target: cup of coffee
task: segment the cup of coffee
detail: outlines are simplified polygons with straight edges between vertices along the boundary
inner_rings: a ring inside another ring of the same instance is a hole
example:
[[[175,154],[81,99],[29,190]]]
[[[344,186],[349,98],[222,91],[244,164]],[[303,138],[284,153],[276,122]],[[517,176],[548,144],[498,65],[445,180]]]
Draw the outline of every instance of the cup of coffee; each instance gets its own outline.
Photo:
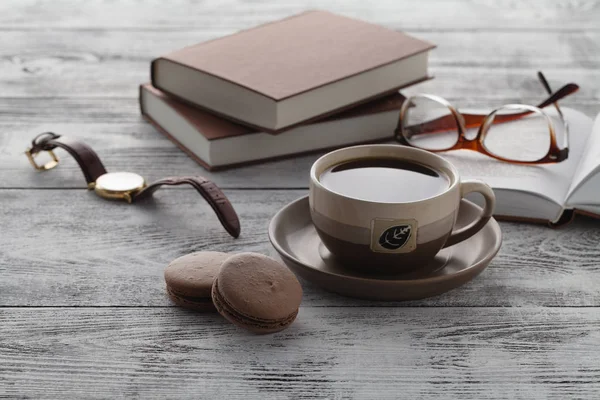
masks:
[[[398,273],[426,266],[442,248],[458,243],[474,235],[486,224],[493,214],[495,199],[492,189],[483,182],[475,180],[461,180],[455,167],[442,157],[420,149],[398,145],[364,145],[345,148],[328,153],[317,160],[311,168],[309,201],[312,221],[324,245],[342,264],[365,271]],[[480,217],[461,229],[454,230],[461,198],[472,192],[480,192],[485,200],[485,206]]]

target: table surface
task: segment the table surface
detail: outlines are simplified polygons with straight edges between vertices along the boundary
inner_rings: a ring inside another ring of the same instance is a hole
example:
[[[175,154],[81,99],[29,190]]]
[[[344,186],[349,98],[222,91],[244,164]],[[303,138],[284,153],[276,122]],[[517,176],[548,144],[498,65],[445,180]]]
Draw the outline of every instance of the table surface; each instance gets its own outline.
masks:
[[[149,60],[165,52],[312,8],[323,8],[407,31],[439,45],[431,56],[431,71],[437,78],[408,91],[434,92],[461,106],[491,106],[512,102],[535,103],[545,95],[534,74],[541,68],[554,86],[571,81],[581,84],[581,92],[562,103],[593,116],[600,110],[600,3],[596,1],[434,0],[408,1],[216,1],[82,1],[76,4],[54,1],[12,0],[0,4],[0,397],[39,398],[355,398],[526,398],[598,398],[600,383],[600,222],[582,217],[558,231],[536,225],[501,223],[505,244],[484,274],[463,287],[434,298],[406,303],[379,303],[343,298],[304,282],[305,297],[297,320],[289,329],[275,335],[253,336],[236,328],[217,315],[199,315],[172,306],[165,294],[162,272],[170,260],[195,250],[253,251],[276,256],[267,238],[268,221],[283,205],[307,193],[308,170],[317,155],[208,174],[139,117],[136,86],[149,79]],[[151,180],[170,175],[204,174],[218,183],[236,206],[244,227],[240,239],[231,239],[219,226],[215,216],[192,189],[175,188],[156,193],[154,200],[135,207],[103,200],[83,189],[82,176],[74,161],[66,157],[58,169],[42,174],[32,170],[22,152],[36,133],[50,130],[82,139],[96,149],[110,170],[136,171]]]

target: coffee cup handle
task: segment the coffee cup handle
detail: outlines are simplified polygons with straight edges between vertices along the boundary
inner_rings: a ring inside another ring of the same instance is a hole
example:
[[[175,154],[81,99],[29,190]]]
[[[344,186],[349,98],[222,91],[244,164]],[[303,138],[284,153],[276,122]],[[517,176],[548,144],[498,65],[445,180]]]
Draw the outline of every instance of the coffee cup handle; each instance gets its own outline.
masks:
[[[478,180],[466,180],[461,183],[461,198],[464,198],[468,193],[477,192],[482,194],[485,200],[485,205],[481,216],[466,226],[459,229],[453,230],[443,247],[448,247],[463,241],[475,234],[485,226],[491,217],[492,217],[495,205],[495,196],[493,190],[486,184]]]

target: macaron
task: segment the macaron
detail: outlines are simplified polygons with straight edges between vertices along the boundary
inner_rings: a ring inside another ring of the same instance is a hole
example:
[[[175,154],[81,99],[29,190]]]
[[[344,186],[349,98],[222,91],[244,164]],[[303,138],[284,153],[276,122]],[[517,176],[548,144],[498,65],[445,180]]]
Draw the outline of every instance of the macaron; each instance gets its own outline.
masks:
[[[171,300],[179,306],[200,311],[216,311],[211,298],[211,289],[214,281],[223,263],[230,255],[225,253],[217,252],[205,251],[192,253],[178,258],[171,262],[164,271],[164,276],[167,288],[167,292]]]
[[[277,332],[287,328],[296,318],[302,297],[302,287],[293,273],[283,264],[265,255],[254,253],[240,253],[229,257],[224,261],[212,287],[212,298],[217,311],[228,320],[234,324],[255,333],[263,334]]]

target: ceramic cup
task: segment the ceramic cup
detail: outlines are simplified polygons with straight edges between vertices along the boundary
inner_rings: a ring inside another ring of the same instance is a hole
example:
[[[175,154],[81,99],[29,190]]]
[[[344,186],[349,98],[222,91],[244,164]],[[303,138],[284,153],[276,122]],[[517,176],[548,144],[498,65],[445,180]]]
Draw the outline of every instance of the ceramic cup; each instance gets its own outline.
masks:
[[[442,157],[420,149],[398,145],[365,145],[344,148],[324,155],[313,164],[310,173],[310,188],[309,199],[311,218],[324,245],[343,265],[365,271],[398,273],[426,266],[442,248],[458,243],[474,235],[486,224],[493,214],[495,199],[492,189],[483,182],[475,180],[461,180],[455,167]],[[379,158],[394,158],[427,166],[448,176],[449,184],[446,190],[432,197],[409,202],[398,202],[392,203],[368,201],[354,198],[330,190],[321,184],[319,179],[322,173],[333,166],[349,161]],[[472,192],[480,192],[485,200],[485,206],[481,215],[465,227],[453,231],[461,198]]]

